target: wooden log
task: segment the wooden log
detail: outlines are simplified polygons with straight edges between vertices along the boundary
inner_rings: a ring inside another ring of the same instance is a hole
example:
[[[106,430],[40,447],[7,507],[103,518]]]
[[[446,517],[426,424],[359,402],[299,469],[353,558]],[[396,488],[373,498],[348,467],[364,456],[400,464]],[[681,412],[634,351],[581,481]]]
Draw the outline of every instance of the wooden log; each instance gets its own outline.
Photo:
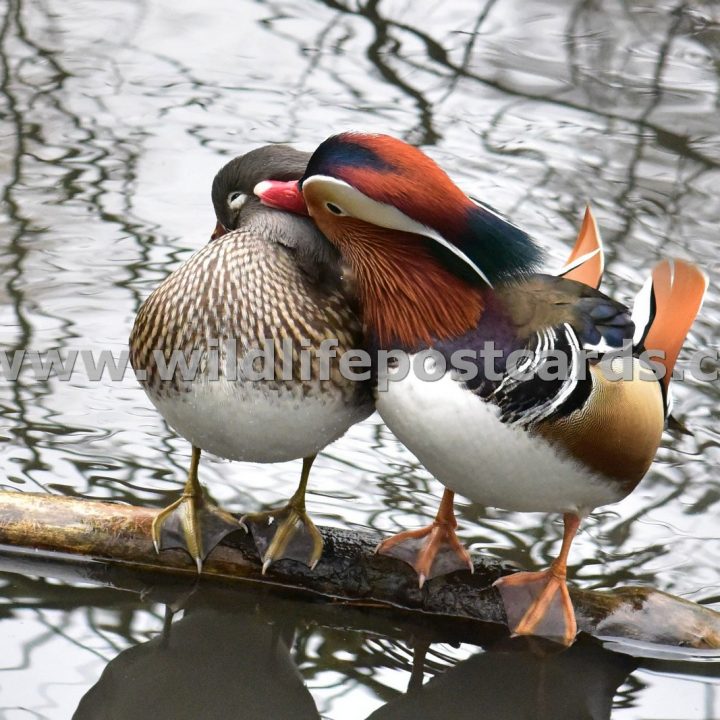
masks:
[[[325,542],[323,557],[314,570],[289,559],[274,564],[264,576],[252,539],[241,531],[230,536],[210,554],[203,567],[202,578],[227,584],[254,584],[279,592],[300,594],[353,606],[388,610],[408,616],[423,624],[495,627],[495,634],[506,625],[502,603],[491,583],[512,570],[495,561],[476,558],[474,575],[463,571],[432,580],[419,590],[414,571],[401,562],[372,552],[380,538],[372,533],[320,528]],[[191,583],[198,577],[194,564],[182,550],[168,550],[156,555],[149,531],[157,510],[111,502],[32,493],[2,492],[0,496],[0,543],[12,547],[38,550],[49,556],[59,554],[80,560],[99,559],[111,567],[130,569],[161,578],[174,577]],[[627,587],[605,592],[570,589],[580,629],[593,636],[696,649],[700,651],[720,649],[720,613],[647,587]]]

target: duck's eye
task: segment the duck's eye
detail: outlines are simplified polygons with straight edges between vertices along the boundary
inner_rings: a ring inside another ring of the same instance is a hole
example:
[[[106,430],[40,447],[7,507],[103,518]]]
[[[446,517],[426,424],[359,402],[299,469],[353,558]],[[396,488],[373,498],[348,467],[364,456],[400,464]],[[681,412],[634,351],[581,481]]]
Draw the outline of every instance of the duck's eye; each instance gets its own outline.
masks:
[[[247,195],[239,191],[235,191],[228,195],[228,204],[230,208],[236,211],[240,209],[247,199]]]
[[[345,214],[343,210],[338,206],[330,202],[327,202],[326,205],[327,209],[331,212],[336,215],[343,215]]]

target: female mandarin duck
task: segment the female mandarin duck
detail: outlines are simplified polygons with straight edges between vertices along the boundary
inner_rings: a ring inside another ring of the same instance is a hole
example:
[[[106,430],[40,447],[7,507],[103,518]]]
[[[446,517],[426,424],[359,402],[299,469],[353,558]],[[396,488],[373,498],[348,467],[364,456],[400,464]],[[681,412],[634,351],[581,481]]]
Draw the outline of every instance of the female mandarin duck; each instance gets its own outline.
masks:
[[[421,380],[415,372],[388,376],[387,390],[376,392],[377,409],[393,432],[448,489],[433,526],[389,539],[379,549],[410,559],[421,573],[431,578],[439,561],[441,571],[467,564],[467,556],[455,537],[452,498],[455,491],[481,504],[519,511],[563,513],[565,529],[561,551],[548,570],[538,573],[518,573],[498,580],[510,627],[517,634],[534,634],[572,644],[577,627],[566,584],[567,556],[581,519],[597,506],[618,501],[632,491],[648,469],[661,439],[668,402],[668,381],[678,353],[703,299],[706,283],[703,273],[683,261],[661,261],[644,292],[646,317],[635,325],[627,308],[595,289],[602,268],[576,273],[577,280],[534,273],[542,255],[532,239],[486,206],[469,200],[429,157],[399,140],[383,135],[343,134],[330,138],[317,147],[300,182],[262,182],[254,191],[268,205],[309,214],[352,267],[357,279],[363,325],[379,350],[402,349],[412,355],[432,349],[448,360],[456,350],[478,351],[474,379],[463,379],[452,369],[430,368],[434,381]],[[662,380],[639,357],[643,349],[664,352]],[[566,357],[569,373],[549,372],[549,350]],[[606,353],[628,342],[633,347],[628,367]],[[487,366],[482,360],[485,343],[492,343],[495,359]],[[523,350],[525,362],[512,368],[510,352]]]
[[[284,509],[248,516],[266,569],[272,560],[290,557],[314,566],[322,551],[322,539],[305,510],[305,491],[312,463],[317,453],[374,410],[369,386],[342,378],[335,360],[330,360],[325,376],[317,355],[311,356],[309,377],[301,377],[300,353],[309,341],[314,351],[324,339],[338,340],[338,354],[361,344],[361,327],[353,308],[355,300],[343,276],[339,255],[310,220],[268,208],[252,195],[252,188],[265,177],[299,178],[303,174],[309,155],[284,146],[267,146],[240,156],[221,168],[213,183],[212,196],[218,222],[212,241],[171,274],[140,307],[130,339],[131,361],[148,396],[169,425],[193,445],[189,476],[182,497],[159,514],[152,526],[155,547],[185,547],[201,569],[202,560],[224,535],[242,525],[204,499],[197,473],[201,449],[228,459],[267,463],[304,459],[299,488]],[[275,362],[267,377],[250,379],[240,371],[235,378],[228,360],[234,353],[241,366],[251,350],[261,349],[266,338],[275,348]],[[194,353],[199,357],[199,371],[191,378],[183,378],[180,364],[164,379],[157,359],[168,363],[174,350],[182,353],[189,367]],[[292,364],[281,366],[282,351],[292,351]],[[210,350],[217,352],[214,370]]]

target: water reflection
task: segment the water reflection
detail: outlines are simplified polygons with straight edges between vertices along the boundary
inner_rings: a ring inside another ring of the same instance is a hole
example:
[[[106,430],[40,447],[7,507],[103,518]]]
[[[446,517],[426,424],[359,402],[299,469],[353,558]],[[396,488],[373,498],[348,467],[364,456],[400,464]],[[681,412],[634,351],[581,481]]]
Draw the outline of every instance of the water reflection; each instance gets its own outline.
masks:
[[[157,718],[235,717],[264,718],[324,717],[330,707],[341,708],[337,716],[351,718],[472,717],[485,713],[498,718],[608,718],[619,689],[630,699],[642,689],[642,676],[631,675],[639,662],[626,655],[610,652],[584,636],[571,650],[557,654],[556,648],[520,641],[492,641],[490,647],[430,645],[422,626],[341,606],[318,605],[250,590],[233,592],[171,583],[150,588],[128,571],[101,573],[109,580],[141,589],[143,600],[108,588],[69,589],[47,581],[29,578],[25,573],[41,573],[70,579],[82,570],[30,560],[2,561],[24,575],[0,575],[5,594],[11,599],[0,616],[0,629],[12,620],[42,627],[20,662],[13,663],[12,651],[5,656],[5,675],[16,678],[23,667],[42,669],[26,706],[40,717],[70,717],[55,704],[61,687],[67,699],[76,694],[74,718],[146,718],[150,706]],[[718,677],[712,666],[688,666],[666,661],[648,663],[652,673],[675,673],[685,684]],[[23,688],[3,683],[5,704]],[[83,672],[81,682],[67,670],[68,661]],[[87,627],[77,620],[77,612],[87,613]],[[62,648],[63,665],[57,666],[57,647]],[[174,611],[163,618],[163,607]]]
[[[368,720],[408,720],[416,718],[431,720],[451,717],[464,720],[487,716],[499,720],[576,720],[583,718],[610,719],[615,694],[635,665],[631,658],[614,655],[595,645],[580,644],[558,655],[543,656],[528,647],[514,648],[508,644],[507,648],[477,654],[424,685],[389,703],[369,716]]]
[[[156,284],[206,240],[214,222],[208,193],[214,172],[230,157],[267,142],[290,141],[308,149],[331,132],[353,128],[392,133],[423,145],[464,187],[503,210],[534,233],[558,260],[566,254],[585,202],[592,199],[609,253],[605,288],[620,299],[630,300],[650,267],[663,255],[691,256],[711,273],[711,293],[687,344],[688,351],[718,345],[717,188],[720,184],[719,72],[720,22],[716,2],[461,0],[429,6],[388,0],[212,0],[209,4],[114,0],[110,3],[7,0],[0,23],[0,151],[2,234],[0,238],[0,344],[2,348],[123,350],[136,308]],[[0,456],[5,486],[166,505],[180,486],[190,450],[163,425],[130,374],[121,382],[91,382],[82,371],[69,382],[40,380],[25,370],[17,383],[0,382]],[[676,385],[676,414],[693,435],[670,433],[651,474],[630,498],[593,516],[577,541],[571,574],[586,588],[645,583],[700,601],[719,603],[720,543],[717,537],[720,392],[717,384],[688,381]],[[159,610],[134,603],[115,613],[107,595],[72,612],[81,591],[38,582],[31,609],[10,594],[9,626],[27,688],[38,684],[39,669],[65,683],[38,716],[66,718],[98,675],[87,676],[85,654],[100,650],[108,658],[148,638],[161,625]],[[319,523],[372,528],[387,533],[429,522],[441,489],[374,418],[357,427],[318,459],[308,502]],[[358,640],[338,630],[331,641],[306,644],[319,711],[329,717],[358,718],[359,698],[392,700],[406,683],[407,655],[393,646],[397,665],[381,665],[387,645],[364,643],[372,683],[361,685],[350,663],[337,663],[339,649]],[[543,517],[488,511],[459,502],[460,537],[475,550],[538,568],[548,564],[559,538],[559,528]],[[240,512],[267,508],[294,489],[297,466],[250,466],[205,462],[202,476],[221,505]],[[675,695],[672,678],[635,674],[616,700],[616,717],[655,716],[653,697]],[[691,707],[662,707],[664,717],[714,717],[699,701]],[[68,654],[68,667],[42,664],[46,654]],[[466,655],[450,647],[450,665]]]
[[[205,718],[209,720],[234,717],[262,720],[269,718],[296,718],[308,720],[320,717],[311,695],[290,655],[294,630],[292,613],[272,614],[272,603],[263,603],[263,618],[250,609],[242,613],[216,597],[213,605],[189,608],[179,621],[168,621],[160,637],[123,651],[107,665],[98,681],[82,699],[73,718],[77,720],[100,720],[120,717],[124,720],[145,719],[151,706],[155,718]]]
[[[303,648],[313,642],[308,629],[315,619],[312,606],[262,597],[257,604],[238,602],[238,596],[215,593],[191,600],[180,620],[168,620],[160,636],[119,653],[105,668],[97,682],[82,699],[74,716],[75,720],[121,717],[125,720],[147,717],[148,706],[157,718],[295,718],[320,718],[317,708],[295,662],[303,663],[305,677],[314,675]],[[395,642],[383,642],[383,658],[366,650],[374,644],[365,633],[345,631],[341,640],[327,628],[311,630],[331,652],[318,654],[325,664],[343,663],[354,669],[346,674],[360,685],[378,686],[373,677],[384,668],[395,667],[410,678],[408,693],[386,692],[392,699],[367,717],[375,719],[432,718],[448,717],[475,718],[486,713],[494,718],[575,720],[582,717],[609,718],[613,696],[637,663],[632,658],[608,652],[597,645],[583,642],[564,653],[544,655],[539,648],[507,642],[503,646],[475,654],[448,669],[430,666],[435,677],[423,685],[424,653],[418,653],[411,668],[406,652]]]

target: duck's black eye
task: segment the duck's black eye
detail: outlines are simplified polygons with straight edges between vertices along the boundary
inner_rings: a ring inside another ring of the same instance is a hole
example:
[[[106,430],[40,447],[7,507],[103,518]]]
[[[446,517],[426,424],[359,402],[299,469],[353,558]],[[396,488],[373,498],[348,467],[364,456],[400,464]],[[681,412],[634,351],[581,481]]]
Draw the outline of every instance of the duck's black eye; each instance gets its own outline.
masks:
[[[330,202],[327,202],[326,205],[327,209],[331,212],[336,215],[343,215],[344,213],[342,209],[336,205]]]

